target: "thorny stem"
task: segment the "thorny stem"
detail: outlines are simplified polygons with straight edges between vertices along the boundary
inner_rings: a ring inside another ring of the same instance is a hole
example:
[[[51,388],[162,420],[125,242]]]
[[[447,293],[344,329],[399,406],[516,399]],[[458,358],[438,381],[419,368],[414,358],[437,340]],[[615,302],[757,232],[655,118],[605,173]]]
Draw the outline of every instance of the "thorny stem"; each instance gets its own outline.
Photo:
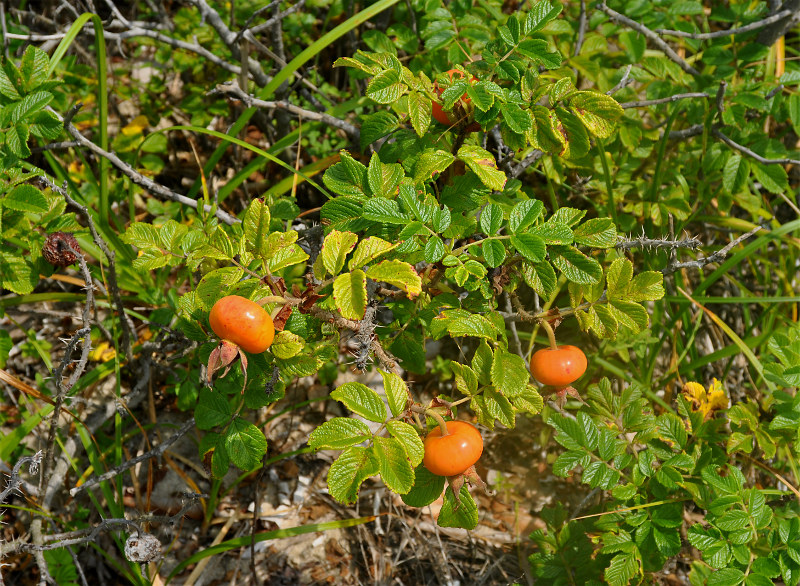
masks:
[[[541,319],[540,323],[547,335],[549,340],[551,349],[554,350],[558,350],[558,347],[553,329],[549,322],[545,319]]]

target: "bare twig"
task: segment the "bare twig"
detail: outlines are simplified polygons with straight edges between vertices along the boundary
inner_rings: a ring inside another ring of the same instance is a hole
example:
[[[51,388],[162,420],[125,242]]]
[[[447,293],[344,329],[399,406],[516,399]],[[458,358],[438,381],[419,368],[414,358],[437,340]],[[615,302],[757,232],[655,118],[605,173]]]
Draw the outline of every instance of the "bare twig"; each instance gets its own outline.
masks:
[[[54,110],[48,107],[49,111],[56,115],[64,124],[65,129],[79,143],[93,152],[97,155],[105,158],[136,184],[142,187],[151,193],[160,197],[186,205],[194,209],[198,208],[197,201],[175,192],[157,183],[138,172],[112,152],[106,151],[79,132],[69,121],[68,116],[62,117]],[[222,221],[230,225],[240,221],[221,209],[217,209],[215,215]],[[212,208],[205,204],[204,209],[209,212]]]
[[[6,60],[10,59],[9,52],[9,41],[7,28],[6,23],[5,2],[0,2],[0,32],[2,32],[3,53]]]
[[[542,157],[544,153],[540,150],[536,149],[518,164],[511,172],[511,176],[515,178],[520,176],[528,167],[532,165],[536,162]]]
[[[118,312],[121,326],[121,336],[122,350],[127,359],[129,364],[133,362],[132,344],[133,326],[129,321],[126,313],[117,281],[116,260],[116,252],[110,249],[97,230],[93,220],[87,208],[76,201],[69,195],[66,183],[61,189],[42,175],[39,179],[52,190],[60,194],[70,206],[78,211],[87,223],[95,243],[102,251],[108,260],[108,271],[109,289]]]
[[[296,12],[305,5],[305,0],[300,0],[293,5],[273,16],[264,22],[244,31],[243,31],[254,35],[273,26],[277,22],[282,20],[289,15]],[[271,5],[270,5],[264,8],[271,8]]]
[[[320,113],[307,110],[285,101],[267,101],[258,99],[244,92],[237,85],[229,84],[218,84],[214,91],[218,93],[226,94],[234,97],[242,101],[249,107],[257,107],[267,109],[282,109],[308,120],[318,121],[338,129],[342,130],[352,138],[357,141],[360,135],[360,129],[357,127],[345,121],[325,113]]]
[[[738,28],[710,32],[708,33],[692,33],[683,31],[664,29],[656,29],[654,32],[661,35],[667,35],[698,40],[705,40],[712,39],[744,33],[759,29],[787,18],[793,14],[793,10],[786,9],[766,18]]]
[[[702,134],[704,130],[704,124],[696,124],[686,129],[675,131],[670,131],[669,136],[669,140],[681,140],[693,137]]]
[[[43,455],[43,451],[39,451],[32,456],[28,456],[20,458],[13,468],[7,484],[0,494],[0,505],[4,502],[9,495],[18,489],[22,482],[20,475],[22,466],[26,464],[31,464],[29,469],[31,474],[36,474],[38,467],[41,463]]]
[[[160,457],[165,451],[193,428],[195,424],[195,419],[190,417],[176,433],[151,450],[127,461],[98,476],[91,478],[81,485],[70,489],[70,496],[74,496],[87,489],[97,485],[112,478],[129,469],[141,462],[148,460],[154,457]]]
[[[670,264],[661,271],[664,276],[669,275],[679,270],[686,268],[701,268],[711,263],[719,262],[724,259],[733,248],[743,241],[747,239],[762,229],[761,225],[746,233],[740,236],[721,249],[710,255],[696,260],[679,263]]]
[[[39,147],[35,147],[31,148],[31,153],[39,153],[47,151],[58,150],[73,148],[80,145],[77,141],[64,141],[60,142],[49,143]]]
[[[56,395],[53,408],[40,478],[39,490],[43,493],[48,475],[53,462],[57,426],[64,400],[72,387],[83,373],[87,365],[91,346],[91,316],[94,309],[94,296],[91,274],[84,256],[66,244],[66,249],[77,257],[86,285],[86,300],[82,314],[83,327],[75,332],[67,346],[64,355],[60,364],[52,373],[56,389]],[[81,356],[74,368],[72,374],[65,385],[63,379],[63,371],[72,361],[72,355],[79,341],[83,342]]]
[[[237,40],[237,34],[231,30],[225,23],[219,13],[215,10],[204,0],[190,0],[190,3],[197,7],[205,21],[212,26],[225,44],[228,47],[236,61],[241,61],[242,55],[238,45],[235,41]],[[261,87],[266,86],[269,81],[269,77],[263,71],[260,64],[255,60],[248,57],[246,62],[247,67],[255,82]],[[248,41],[253,41],[245,35]]]
[[[700,241],[695,237],[679,240],[651,239],[643,236],[632,240],[626,240],[616,243],[615,248],[621,250],[627,250],[639,248],[644,249],[660,249],[664,248],[672,250],[684,248],[691,249],[697,249],[700,245]]]
[[[659,99],[635,101],[620,103],[620,106],[625,109],[645,107],[678,101],[683,99],[696,98],[708,98],[712,96],[704,92],[693,92],[689,93],[679,94]]]
[[[768,100],[772,99],[775,95],[783,91],[784,87],[783,83],[779,85],[766,94],[765,99]]]
[[[618,91],[622,89],[634,81],[630,76],[630,74],[632,67],[629,63],[626,67],[622,77],[620,80],[613,88],[606,92],[606,95],[612,95]]]
[[[762,164],[769,165],[788,165],[786,164],[800,165],[800,160],[788,158],[774,159],[768,159],[758,154],[746,147],[737,143],[721,132],[717,129],[713,128],[711,133],[732,148],[744,154]]]
[[[624,25],[642,34],[663,52],[684,71],[694,76],[700,76],[700,72],[690,65],[681,57],[662,39],[653,31],[645,26],[608,7],[604,1],[596,6],[614,21]]]
[[[724,101],[724,97],[727,86],[727,82],[723,80],[720,83],[718,90],[716,94],[716,102],[718,113],[721,117],[722,111],[723,113],[725,108]]]
[[[580,11],[578,32],[578,36],[575,47],[573,52],[573,56],[577,56],[580,52],[583,44],[587,25],[587,17],[586,4],[585,0],[580,0]]]
[[[509,325],[516,350],[516,353],[525,361],[525,355],[516,326],[516,322],[510,321]],[[509,313],[513,313],[513,310],[510,296],[507,292],[504,293],[506,310]]]

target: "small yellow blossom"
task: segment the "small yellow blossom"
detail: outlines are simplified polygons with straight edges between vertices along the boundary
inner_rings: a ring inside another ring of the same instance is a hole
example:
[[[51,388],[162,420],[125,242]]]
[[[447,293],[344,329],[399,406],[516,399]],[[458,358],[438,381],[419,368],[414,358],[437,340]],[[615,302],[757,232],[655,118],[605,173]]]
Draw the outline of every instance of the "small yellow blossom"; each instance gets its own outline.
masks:
[[[701,384],[694,382],[688,382],[684,384],[683,391],[685,397],[692,402],[694,411],[702,413],[705,419],[709,419],[715,411],[729,408],[729,401],[721,382],[715,378],[707,390]]]
[[[107,362],[114,359],[116,353],[114,348],[110,347],[109,342],[102,342],[90,351],[89,358],[90,360],[98,362]]]

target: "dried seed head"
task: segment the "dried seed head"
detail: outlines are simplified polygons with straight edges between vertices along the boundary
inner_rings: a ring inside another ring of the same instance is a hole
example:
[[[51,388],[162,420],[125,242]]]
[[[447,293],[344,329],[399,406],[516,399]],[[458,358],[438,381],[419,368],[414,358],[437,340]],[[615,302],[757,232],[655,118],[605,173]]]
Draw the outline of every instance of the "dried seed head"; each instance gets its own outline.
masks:
[[[151,534],[144,533],[130,535],[126,541],[124,550],[126,558],[131,562],[140,563],[147,563],[158,560],[161,556],[162,551],[160,540]]]
[[[78,256],[81,252],[80,246],[73,234],[62,232],[55,232],[48,235],[42,250],[44,258],[51,264],[58,267],[65,267],[73,264],[78,261]]]

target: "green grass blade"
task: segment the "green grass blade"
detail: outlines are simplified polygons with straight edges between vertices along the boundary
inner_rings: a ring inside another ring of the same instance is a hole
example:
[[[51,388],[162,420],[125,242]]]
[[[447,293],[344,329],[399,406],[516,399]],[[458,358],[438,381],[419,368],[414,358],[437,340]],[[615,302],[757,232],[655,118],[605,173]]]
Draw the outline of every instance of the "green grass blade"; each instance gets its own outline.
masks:
[[[741,352],[753,366],[764,381],[766,385],[771,391],[775,390],[775,385],[763,377],[763,365],[750,348],[747,343],[743,340],[721,319],[717,315],[706,308],[700,303],[690,297],[687,293],[680,289],[679,291],[688,299],[689,299],[700,309],[731,339]]]
[[[307,525],[261,533],[252,536],[255,543],[276,539],[291,537],[304,534],[351,527],[375,521],[376,515],[351,519],[347,519],[316,524]],[[169,575],[166,581],[168,583],[189,565],[194,564],[207,557],[235,549],[251,545],[251,535],[225,541],[215,546],[207,548],[191,556],[179,564]]]
[[[700,295],[734,266],[742,262],[755,251],[761,247],[767,244],[769,240],[778,238],[783,235],[800,229],[800,220],[794,220],[760,235],[728,258],[722,263],[695,288],[692,293],[695,297]]]
[[[272,95],[276,89],[304,64],[315,57],[330,44],[376,15],[396,4],[400,0],[380,0],[380,1],[364,9],[330,31],[317,40],[286,65],[258,94],[259,98],[266,99]],[[237,136],[258,109],[250,107],[245,110],[227,132],[230,136]],[[227,145],[221,144],[211,155],[204,169],[206,175],[210,174],[226,150]],[[200,182],[198,177],[187,196],[194,198],[200,189]]]
[[[156,134],[175,130],[186,130],[194,132],[207,134],[249,150],[281,166],[290,172],[298,175],[317,189],[329,199],[333,197],[320,185],[302,173],[278,158],[266,151],[233,136],[216,131],[196,126],[178,125],[161,129],[149,134],[145,141]]]
[[[98,122],[100,139],[100,146],[108,152],[108,102],[106,44],[104,39],[103,24],[99,16],[92,13],[83,13],[73,24],[52,55],[47,75],[52,75],[59,63],[86,23],[91,20],[95,31],[94,40],[97,63],[98,95],[99,118]],[[99,213],[100,221],[105,225],[109,225],[110,211],[108,196],[108,187],[109,161],[102,156],[99,161],[99,186],[100,198]]]

